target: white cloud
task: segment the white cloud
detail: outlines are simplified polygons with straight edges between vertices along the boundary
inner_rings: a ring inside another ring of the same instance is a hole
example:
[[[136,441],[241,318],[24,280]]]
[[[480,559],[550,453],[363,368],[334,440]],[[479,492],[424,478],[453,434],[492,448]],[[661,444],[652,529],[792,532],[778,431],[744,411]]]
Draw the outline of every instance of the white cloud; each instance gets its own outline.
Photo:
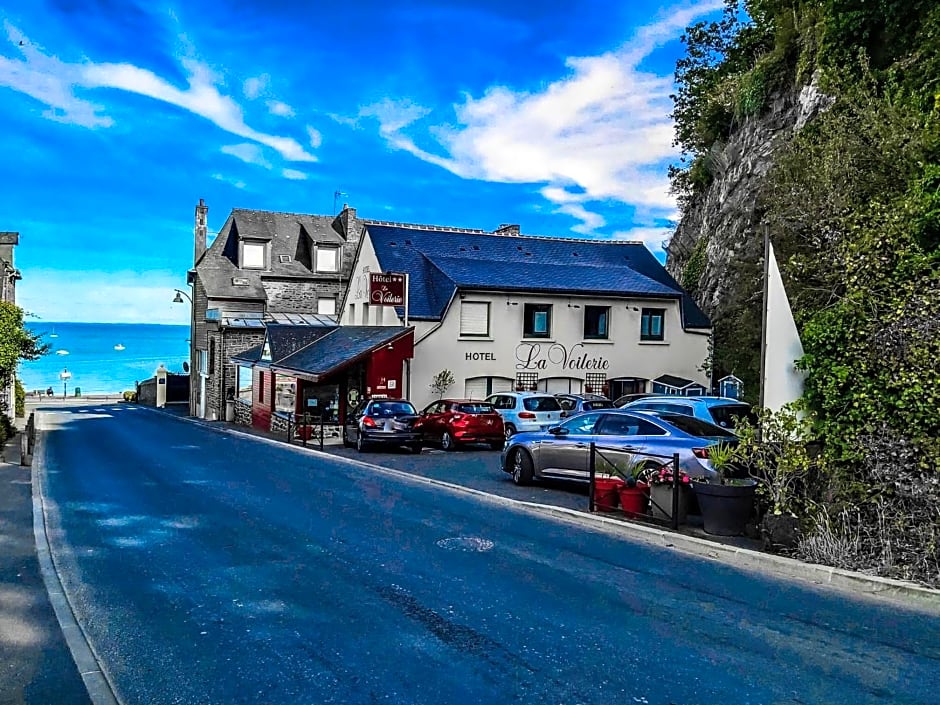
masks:
[[[644,217],[657,219],[675,211],[675,198],[670,194],[666,166],[674,158],[671,92],[674,78],[639,68],[652,51],[678,36],[682,29],[696,18],[721,8],[724,0],[705,0],[665,10],[658,21],[641,28],[619,49],[597,56],[568,58],[569,73],[536,92],[515,91],[502,85],[490,88],[479,99],[469,95],[456,108],[456,124],[433,127],[428,132],[444,152],[440,155],[418,146],[405,131],[430,113],[427,109],[412,103],[386,100],[361,110],[360,115],[378,118],[381,133],[390,145],[463,177],[501,182],[547,184],[540,192],[561,211],[582,221],[573,230],[587,234],[606,224],[604,218],[589,210],[590,201],[613,201],[631,205]]]
[[[620,231],[613,233],[610,239],[615,240],[620,240],[639,241],[644,243],[650,250],[655,251],[661,250],[664,242],[669,240],[675,229],[674,227],[638,227],[627,231]]]
[[[295,115],[293,108],[289,105],[283,102],[275,100],[271,100],[266,103],[270,113],[277,116],[287,117],[291,117]]]
[[[322,142],[322,136],[320,132],[311,126],[308,125],[306,128],[309,139],[309,143],[312,148],[316,149],[320,147]]]
[[[268,134],[253,129],[246,124],[241,107],[230,97],[219,93],[216,79],[205,65],[193,60],[182,59],[182,65],[188,71],[187,88],[178,88],[152,72],[127,63],[117,64],[87,62],[70,64],[45,54],[13,26],[5,22],[7,37],[23,52],[24,60],[14,60],[0,56],[0,84],[27,94],[49,106],[46,117],[87,127],[105,127],[113,124],[112,118],[98,114],[103,108],[76,96],[73,90],[77,87],[88,89],[104,88],[117,89],[145,96],[181,108],[210,121],[224,131],[272,148],[289,161],[314,162],[317,158],[293,138]]]
[[[226,183],[240,190],[244,190],[247,186],[246,182],[226,176],[220,173],[213,173],[211,178]]]
[[[43,114],[46,118],[89,128],[108,127],[114,123],[111,117],[99,114],[103,107],[76,96],[73,88],[80,71],[80,66],[65,63],[53,56],[47,56],[17,29],[5,20],[4,27],[8,38],[23,54],[24,59],[11,59],[0,55],[0,85],[28,95],[49,107]]]
[[[257,77],[251,77],[245,80],[243,84],[243,92],[246,97],[251,100],[255,100],[265,92],[270,82],[270,76],[267,74],[263,74]]]
[[[237,158],[244,162],[264,167],[268,169],[273,167],[264,157],[261,147],[253,143],[243,143],[241,144],[223,146],[220,151],[224,153]]]
[[[305,180],[309,177],[307,174],[301,171],[292,169],[284,169],[282,172],[283,177],[292,180]]]

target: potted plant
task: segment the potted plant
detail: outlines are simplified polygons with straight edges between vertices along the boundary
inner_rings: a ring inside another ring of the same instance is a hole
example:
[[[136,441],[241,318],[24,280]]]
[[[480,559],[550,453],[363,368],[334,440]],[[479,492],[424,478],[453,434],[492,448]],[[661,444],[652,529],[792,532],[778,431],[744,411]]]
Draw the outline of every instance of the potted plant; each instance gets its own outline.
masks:
[[[638,462],[632,457],[625,462],[611,464],[611,476],[618,478],[620,482],[617,491],[621,509],[630,518],[646,515],[649,502],[649,485],[638,478],[638,473],[643,467],[642,461]]]
[[[674,482],[673,464],[665,464],[647,474],[650,490],[652,516],[669,521],[672,517]],[[691,479],[689,475],[680,469],[679,474],[679,492],[676,516],[679,524],[685,523],[687,516]]]
[[[718,475],[718,482],[713,483],[700,481],[692,482],[703,520],[705,532],[713,535],[736,536],[743,534],[747,523],[753,512],[755,491],[758,483],[752,478],[735,478],[730,475],[736,467],[740,452],[738,446],[725,443],[708,446],[708,455],[713,467]]]
[[[739,452],[751,477],[757,481],[761,508],[760,531],[766,549],[795,547],[800,537],[800,524],[798,516],[803,509],[805,483],[819,452],[818,443],[810,442],[811,422],[789,405],[775,413],[765,409],[759,411],[756,424],[743,419],[735,428],[740,438]]]

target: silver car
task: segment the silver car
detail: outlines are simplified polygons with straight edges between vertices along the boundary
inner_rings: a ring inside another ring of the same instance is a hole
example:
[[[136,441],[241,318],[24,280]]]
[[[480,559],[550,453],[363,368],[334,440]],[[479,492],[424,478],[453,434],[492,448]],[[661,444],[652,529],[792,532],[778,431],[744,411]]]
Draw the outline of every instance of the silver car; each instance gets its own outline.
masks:
[[[510,438],[501,455],[501,469],[511,475],[516,484],[527,484],[534,479],[553,478],[587,482],[590,478],[590,443],[596,443],[595,467],[598,473],[611,465],[623,468],[635,463],[637,468],[658,467],[671,461],[674,452],[679,454],[680,469],[693,478],[715,481],[718,475],[708,459],[708,447],[720,443],[736,445],[739,439],[731,432],[718,426],[692,417],[676,414],[654,414],[616,409],[606,409],[576,415],[544,432],[521,433]]]

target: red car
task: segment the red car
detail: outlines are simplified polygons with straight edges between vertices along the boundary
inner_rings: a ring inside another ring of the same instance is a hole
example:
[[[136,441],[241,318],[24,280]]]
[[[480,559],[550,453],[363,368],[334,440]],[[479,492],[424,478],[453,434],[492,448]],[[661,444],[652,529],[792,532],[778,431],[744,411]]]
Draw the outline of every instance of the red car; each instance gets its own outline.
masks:
[[[493,450],[501,450],[505,441],[503,422],[501,417],[491,404],[479,401],[452,399],[442,399],[431,404],[423,411],[414,426],[415,431],[421,431],[423,441],[439,445],[446,451],[454,450],[459,445],[470,443],[488,443]]]

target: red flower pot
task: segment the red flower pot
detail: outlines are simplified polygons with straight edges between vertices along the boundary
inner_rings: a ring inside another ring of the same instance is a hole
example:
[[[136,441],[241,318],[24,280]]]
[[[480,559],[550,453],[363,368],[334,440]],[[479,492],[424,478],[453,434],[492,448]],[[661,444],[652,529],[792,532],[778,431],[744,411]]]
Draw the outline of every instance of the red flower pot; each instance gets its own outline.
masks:
[[[647,514],[648,502],[648,486],[642,483],[638,483],[633,488],[625,485],[621,486],[618,491],[620,504],[621,508],[627,516],[633,518]]]
[[[595,490],[594,494],[595,510],[602,512],[613,512],[617,506],[618,500],[618,491],[624,485],[623,481],[617,478],[595,478]]]

